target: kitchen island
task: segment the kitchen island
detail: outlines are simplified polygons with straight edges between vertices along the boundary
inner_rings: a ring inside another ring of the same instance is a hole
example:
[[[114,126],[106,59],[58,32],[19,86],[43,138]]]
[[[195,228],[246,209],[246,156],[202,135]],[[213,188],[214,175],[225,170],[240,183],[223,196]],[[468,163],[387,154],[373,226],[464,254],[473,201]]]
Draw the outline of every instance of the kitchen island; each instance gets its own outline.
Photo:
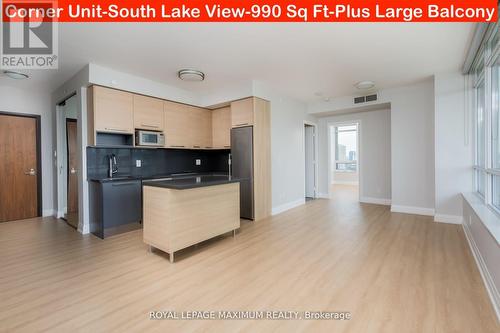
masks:
[[[143,182],[143,241],[152,247],[159,249],[169,254],[170,262],[174,262],[174,252],[231,231],[235,232],[240,226],[239,183],[242,179],[234,179],[229,176],[217,175],[207,175],[182,178],[170,178],[147,181]]]

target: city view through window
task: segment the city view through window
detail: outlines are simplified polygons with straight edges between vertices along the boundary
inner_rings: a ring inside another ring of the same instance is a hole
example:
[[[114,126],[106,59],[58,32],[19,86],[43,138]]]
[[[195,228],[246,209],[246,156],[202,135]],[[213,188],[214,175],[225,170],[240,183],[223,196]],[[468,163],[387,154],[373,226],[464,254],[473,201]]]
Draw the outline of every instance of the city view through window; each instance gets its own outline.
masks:
[[[357,172],[357,124],[341,126],[335,127],[335,139],[336,143],[335,158],[335,169],[338,171],[353,172]]]

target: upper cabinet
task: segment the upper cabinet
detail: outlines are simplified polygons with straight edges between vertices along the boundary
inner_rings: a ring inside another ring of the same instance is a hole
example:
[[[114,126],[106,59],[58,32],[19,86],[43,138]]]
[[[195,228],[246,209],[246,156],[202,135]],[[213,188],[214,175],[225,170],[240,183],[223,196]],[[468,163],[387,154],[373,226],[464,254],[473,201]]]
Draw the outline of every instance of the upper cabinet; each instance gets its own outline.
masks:
[[[125,133],[134,134],[134,128],[133,94],[113,89],[97,86],[92,86],[92,104],[94,118],[93,123],[95,131]]]
[[[249,126],[254,124],[254,98],[248,98],[236,101],[231,103],[231,126],[236,127]]]
[[[231,107],[224,107],[212,111],[212,144],[213,148],[226,149],[230,148],[230,142],[231,120]]]
[[[203,149],[212,148],[212,121],[210,111],[202,108],[187,105],[173,102],[164,101],[164,123],[165,147],[174,148],[188,148]]]
[[[134,95],[133,98],[134,122],[134,126],[136,129],[140,129],[156,131],[164,131],[164,104],[163,100],[155,98],[139,95]]]
[[[191,107],[189,111],[191,119],[191,126],[190,126],[192,138],[192,144],[193,148],[197,148],[208,149],[212,148],[212,122],[211,111],[206,109],[195,107]]]
[[[191,107],[183,104],[166,101],[164,103],[164,123],[165,147],[176,148],[190,148],[193,144],[191,129],[190,129],[192,121],[190,110]]]

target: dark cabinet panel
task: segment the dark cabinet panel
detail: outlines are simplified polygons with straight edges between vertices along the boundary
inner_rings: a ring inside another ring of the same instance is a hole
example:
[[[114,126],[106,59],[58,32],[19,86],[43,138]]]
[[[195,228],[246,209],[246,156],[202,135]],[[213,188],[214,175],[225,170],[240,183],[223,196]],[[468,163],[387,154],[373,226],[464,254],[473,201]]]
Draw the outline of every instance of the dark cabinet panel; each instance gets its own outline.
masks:
[[[116,234],[136,229],[141,227],[142,213],[142,189],[140,180],[129,180],[125,181],[116,181],[103,183],[97,182],[90,182],[90,204],[91,232],[97,236],[103,238]]]

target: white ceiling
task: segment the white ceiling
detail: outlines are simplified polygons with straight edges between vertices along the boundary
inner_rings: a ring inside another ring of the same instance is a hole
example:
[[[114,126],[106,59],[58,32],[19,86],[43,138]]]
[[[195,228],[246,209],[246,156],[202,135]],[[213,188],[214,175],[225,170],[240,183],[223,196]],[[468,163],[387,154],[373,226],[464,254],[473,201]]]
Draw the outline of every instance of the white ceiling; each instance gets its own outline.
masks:
[[[63,24],[59,24],[59,69],[32,72],[30,81],[15,82],[16,85],[30,85],[56,88],[86,64],[91,62],[200,93],[216,90],[241,81],[257,80],[273,86],[288,95],[307,102],[314,101],[326,97],[337,97],[357,93],[352,84],[362,80],[374,80],[378,89],[421,81],[434,73],[461,68],[473,27],[471,23],[376,23],[288,24],[284,23],[160,24],[96,24]],[[182,68],[196,68],[205,72],[206,80],[201,83],[182,82],[176,78],[176,71]],[[0,78],[0,84],[7,83],[7,78]],[[315,92],[322,92],[322,97],[315,96]]]

